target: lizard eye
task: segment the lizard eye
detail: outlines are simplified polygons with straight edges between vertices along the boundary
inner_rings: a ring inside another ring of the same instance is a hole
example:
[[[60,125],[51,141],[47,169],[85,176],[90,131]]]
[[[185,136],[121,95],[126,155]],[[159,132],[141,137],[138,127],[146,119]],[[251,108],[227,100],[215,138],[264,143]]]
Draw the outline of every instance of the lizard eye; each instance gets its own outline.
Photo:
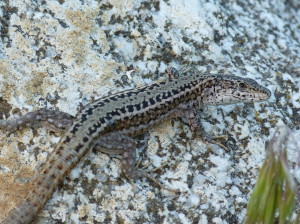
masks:
[[[245,83],[239,83],[239,88],[246,88],[246,87]]]

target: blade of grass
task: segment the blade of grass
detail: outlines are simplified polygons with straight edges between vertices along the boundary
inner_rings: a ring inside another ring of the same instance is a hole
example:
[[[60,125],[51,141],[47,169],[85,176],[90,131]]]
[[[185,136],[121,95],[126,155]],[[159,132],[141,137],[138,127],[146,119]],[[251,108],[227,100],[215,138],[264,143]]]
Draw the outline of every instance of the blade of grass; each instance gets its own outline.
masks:
[[[296,191],[296,185],[293,176],[291,175],[286,153],[288,139],[291,132],[287,127],[283,126],[276,129],[276,130],[268,145],[267,156],[261,168],[257,182],[249,201],[247,209],[247,216],[245,222],[247,224],[259,223],[272,224],[277,220],[281,224],[290,223],[290,219],[295,207]]]

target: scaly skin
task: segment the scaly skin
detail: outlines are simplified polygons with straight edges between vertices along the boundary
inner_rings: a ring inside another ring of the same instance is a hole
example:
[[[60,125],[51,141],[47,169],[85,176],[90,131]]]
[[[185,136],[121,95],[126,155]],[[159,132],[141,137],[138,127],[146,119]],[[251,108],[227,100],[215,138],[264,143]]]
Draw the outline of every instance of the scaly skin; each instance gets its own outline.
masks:
[[[35,180],[34,186],[27,196],[20,204],[10,211],[6,218],[2,222],[2,224],[23,224],[30,223],[51,197],[53,193],[64,178],[78,163],[96,144],[107,148],[111,148],[112,152],[123,153],[122,167],[123,171],[127,177],[133,178],[146,176],[144,172],[134,168],[135,156],[135,144],[131,137],[144,132],[163,120],[185,114],[196,106],[231,104],[241,102],[254,102],[266,100],[270,97],[270,91],[256,83],[254,80],[232,76],[223,76],[219,75],[211,76],[202,76],[198,74],[189,74],[189,75],[163,82],[155,83],[138,89],[121,92],[98,100],[88,105],[76,115],[75,119],[61,139],[49,157],[44,165],[39,168]],[[14,130],[17,125],[22,125],[22,119],[17,122],[12,122],[0,121],[0,127],[9,131]],[[30,120],[30,115],[25,119]]]

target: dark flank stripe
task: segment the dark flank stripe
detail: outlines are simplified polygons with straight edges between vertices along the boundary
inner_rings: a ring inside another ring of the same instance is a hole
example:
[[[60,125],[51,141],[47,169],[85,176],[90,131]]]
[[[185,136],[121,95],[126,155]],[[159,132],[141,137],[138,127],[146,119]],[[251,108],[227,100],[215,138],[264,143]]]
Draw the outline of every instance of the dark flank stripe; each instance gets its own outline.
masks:
[[[135,104],[134,106],[138,112],[141,108],[141,105],[139,104]]]
[[[78,144],[75,149],[76,153],[77,152],[81,151],[79,150],[82,149],[84,145],[80,144]]]
[[[143,107],[143,109],[146,109],[149,105],[147,101],[143,101],[142,103]]]
[[[78,128],[82,125],[80,123],[76,123],[73,127],[71,131],[70,132],[74,134],[78,131]]]
[[[95,108],[91,107],[86,111],[88,115],[92,115]]]
[[[66,136],[64,141],[62,142],[65,143],[69,143],[71,140],[70,136]]]
[[[155,101],[153,98],[149,98],[149,101],[151,105],[155,105],[156,102]]]
[[[129,110],[127,111],[131,113],[134,112],[134,108],[133,105],[128,105],[125,107]]]
[[[89,138],[86,136],[83,138],[83,142],[88,142]]]

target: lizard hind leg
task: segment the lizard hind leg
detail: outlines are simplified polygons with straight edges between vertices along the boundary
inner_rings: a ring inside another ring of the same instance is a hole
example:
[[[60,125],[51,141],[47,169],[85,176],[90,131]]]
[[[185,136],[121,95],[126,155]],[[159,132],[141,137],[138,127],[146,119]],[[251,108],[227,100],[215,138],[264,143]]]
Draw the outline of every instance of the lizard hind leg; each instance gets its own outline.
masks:
[[[178,191],[165,187],[149,174],[149,172],[142,169],[138,169],[136,165],[136,144],[135,139],[130,138],[130,137],[123,134],[117,132],[113,132],[100,137],[95,145],[95,149],[105,153],[112,154],[122,154],[121,165],[122,171],[129,180],[133,186],[135,191],[134,179],[138,178],[145,177],[151,180],[155,183],[161,188],[174,192],[178,192]],[[161,168],[157,168],[156,170]]]
[[[0,120],[0,129],[3,129],[8,131],[11,132],[28,127],[35,128],[33,127],[43,126],[50,130],[54,132],[62,132],[66,130],[71,124],[74,118],[70,115],[66,113],[60,111],[54,110],[44,109],[40,109],[26,114],[17,119],[13,120]]]
[[[133,180],[137,178],[144,177],[151,180],[152,181],[161,188],[175,193],[178,193],[178,191],[164,186],[157,180],[151,175],[148,173],[152,171],[146,171],[142,169],[138,169],[135,165],[136,160],[135,156],[136,152],[135,148],[126,148],[123,153],[122,164],[122,168],[123,172],[125,175],[130,181],[133,186],[133,187],[135,191],[135,185],[133,181]],[[154,171],[160,169],[165,166],[165,164],[153,170]],[[146,165],[147,166],[150,164]]]

